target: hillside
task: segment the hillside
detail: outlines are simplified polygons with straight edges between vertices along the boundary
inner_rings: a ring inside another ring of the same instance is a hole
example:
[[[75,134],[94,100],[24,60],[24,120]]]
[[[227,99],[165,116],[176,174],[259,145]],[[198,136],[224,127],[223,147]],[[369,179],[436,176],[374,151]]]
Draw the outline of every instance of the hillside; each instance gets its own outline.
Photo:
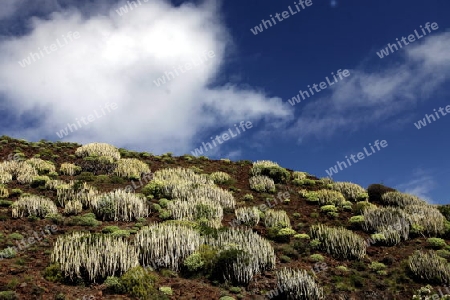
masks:
[[[120,149],[104,144],[52,143],[44,140],[34,143],[2,136],[0,144],[0,299],[151,299],[267,299],[270,294],[275,299],[411,299],[422,288],[423,297],[437,293],[450,283],[450,277],[449,210],[446,206],[432,206],[415,196],[401,193],[380,184],[373,184],[366,188],[350,183],[335,182],[326,178],[320,179],[308,173],[286,169],[273,162],[215,160],[189,155],[174,158],[170,152],[160,156]],[[428,284],[435,288],[427,291],[424,287]]]

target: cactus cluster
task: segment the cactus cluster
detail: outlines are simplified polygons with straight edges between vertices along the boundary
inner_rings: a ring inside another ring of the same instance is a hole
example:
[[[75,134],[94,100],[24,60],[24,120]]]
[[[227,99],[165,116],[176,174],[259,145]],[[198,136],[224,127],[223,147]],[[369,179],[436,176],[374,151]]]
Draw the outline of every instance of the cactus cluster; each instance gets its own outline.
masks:
[[[148,165],[145,163],[135,158],[123,158],[125,159],[120,159],[118,160],[116,169],[114,170],[114,174],[118,176],[123,177],[137,179],[141,178],[142,174],[145,174],[150,173],[150,169]]]
[[[254,207],[244,207],[236,209],[235,212],[236,218],[240,224],[244,224],[250,226],[255,226],[259,223],[260,219],[260,212],[256,206],[252,206]]]
[[[57,171],[56,170],[55,166],[52,162],[43,160],[42,159],[33,157],[34,158],[27,159],[25,162],[29,164],[38,171],[39,174],[44,174]]]
[[[364,221],[362,225],[363,230],[367,232],[379,232],[385,230],[388,228],[392,228],[398,231],[400,235],[404,240],[408,240],[410,229],[410,225],[407,214],[402,210],[398,208],[390,207],[366,207],[363,211]]]
[[[8,189],[5,185],[0,183],[0,198],[7,198],[9,197],[9,193]]]
[[[270,209],[265,212],[264,220],[266,228],[267,227],[291,228],[290,220],[285,210],[276,210]]]
[[[0,164],[0,174],[9,173],[11,176],[3,175],[4,179],[9,180],[7,179],[11,178],[11,180],[16,179],[19,183],[24,184],[31,183],[34,177],[39,175],[37,170],[30,164],[23,161],[5,161]]]
[[[206,242],[220,252],[234,249],[239,251],[236,260],[232,261],[223,274],[225,280],[236,281],[240,283],[249,283],[253,276],[265,270],[272,270],[275,266],[276,258],[274,250],[269,241],[263,238],[258,234],[249,229],[231,228],[230,230],[219,232],[217,238],[208,237]]]
[[[105,143],[91,143],[84,145],[76,149],[75,154],[79,157],[85,157],[89,156],[94,157],[109,157],[116,161],[120,159],[120,154],[119,150],[115,147],[109,144]]]
[[[89,280],[94,282],[98,279],[102,279],[117,274],[122,274],[131,268],[139,265],[138,254],[138,250],[134,245],[130,245],[125,239],[111,235],[74,232],[70,234],[58,237],[55,243],[51,258],[52,262],[58,263],[64,276],[73,279],[75,276],[79,278],[86,276]]]
[[[426,252],[416,250],[409,258],[408,261],[410,270],[419,278],[430,282],[436,280],[443,284],[450,284],[450,267],[446,259],[439,256],[434,251]]]
[[[276,272],[277,280],[277,286],[276,290],[285,296],[284,300],[285,299],[300,300],[319,300],[324,298],[323,288],[321,288],[309,274],[304,270],[297,270],[289,268],[283,268]]]
[[[73,176],[80,172],[81,171],[81,167],[71,163],[62,163],[60,167],[60,172],[65,175]]]
[[[190,220],[188,221],[206,220],[207,225],[217,228],[221,226],[223,215],[223,208],[219,205],[211,200],[204,198],[200,198],[196,199],[193,199],[189,201],[175,200],[168,202],[167,209],[171,212],[171,216],[175,219],[180,220]]]
[[[96,216],[104,220],[117,221],[124,221],[128,222],[143,217],[149,216],[150,208],[145,198],[133,193],[129,193],[120,189],[107,193],[105,193],[94,196],[91,202],[91,207]]]
[[[427,205],[426,201],[423,200],[416,196],[410,194],[398,192],[399,191],[391,192],[393,191],[385,193],[381,197],[381,201],[385,204],[395,206],[402,208],[403,208],[408,205]]]
[[[222,184],[230,180],[231,178],[232,177],[228,174],[224,172],[218,171],[220,172],[214,172],[209,175],[213,182],[217,184],[218,183]]]
[[[351,182],[336,182],[332,184],[332,189],[341,192],[347,200],[355,202],[360,199],[358,198],[368,192],[365,189],[359,185]]]
[[[425,233],[430,236],[437,236],[442,234],[445,232],[445,228],[446,218],[442,214],[437,208],[436,206],[426,204],[424,205],[407,205],[402,209],[408,214],[408,218],[412,227],[418,227],[423,228],[422,233]]]
[[[11,205],[12,211],[12,218],[20,218],[26,216],[31,216],[44,217],[49,214],[58,214],[57,208],[53,201],[45,197],[34,195],[28,196],[22,196],[15,202]]]
[[[235,200],[233,196],[229,191],[222,189],[214,184],[214,182],[206,175],[198,175],[193,170],[181,168],[161,169],[154,173],[153,180],[152,182],[157,184],[161,190],[163,196],[172,199],[177,199],[185,201],[190,201],[193,199],[208,198],[222,206],[224,208],[235,208]]]
[[[317,239],[320,243],[322,250],[338,259],[362,259],[366,253],[366,243],[362,237],[350,230],[348,230],[342,227],[329,227],[322,224],[310,226],[310,235],[313,239]]]
[[[341,192],[333,190],[322,189],[315,192],[317,196],[319,205],[329,205],[342,206],[346,201],[346,200]]]
[[[260,192],[275,192],[275,185],[274,180],[266,176],[260,175],[255,175],[257,176],[250,177],[249,180],[250,188],[253,190]]]
[[[136,235],[136,242],[140,252],[140,261],[142,265],[151,265],[156,267],[154,268],[167,268],[178,271],[184,259],[196,251],[202,243],[203,240],[198,231],[180,224],[168,223],[159,223],[154,225],[142,227]]]

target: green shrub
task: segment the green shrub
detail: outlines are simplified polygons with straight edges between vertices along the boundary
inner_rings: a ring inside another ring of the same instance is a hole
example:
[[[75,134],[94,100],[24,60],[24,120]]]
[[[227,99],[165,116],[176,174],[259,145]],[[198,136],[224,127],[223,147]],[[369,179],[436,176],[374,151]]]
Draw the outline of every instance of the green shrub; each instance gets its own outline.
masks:
[[[333,205],[325,205],[320,208],[321,211],[327,213],[332,212],[336,212],[338,211],[337,207],[336,207]]]
[[[85,181],[87,182],[94,181],[95,179],[95,175],[91,172],[82,172],[77,176],[77,180]]]
[[[117,226],[105,226],[102,230],[103,233],[112,233],[119,230],[121,229]]]
[[[112,236],[125,237],[129,237],[130,233],[128,230],[118,230],[111,233]]]
[[[201,253],[197,252],[192,254],[185,259],[183,263],[186,268],[191,272],[195,272],[203,268],[205,264],[205,263],[202,257]]]
[[[360,226],[364,221],[364,216],[360,215],[356,215],[358,216],[353,216],[349,219],[349,223],[352,225],[358,225]]]
[[[360,198],[361,194],[366,193],[365,189],[359,185],[351,182],[337,182],[332,185],[333,190],[335,190],[341,192],[345,198],[346,199],[350,201],[357,202]]]
[[[90,213],[79,216],[77,216],[73,217],[68,220],[68,224],[74,226],[76,225],[81,226],[90,226],[94,227],[99,225],[103,222],[96,220],[96,219],[94,214]]]
[[[286,183],[290,178],[290,172],[280,166],[276,163],[270,161],[266,161],[258,161],[254,163],[252,169],[251,167],[250,174],[253,176],[266,176],[274,180],[275,183]]]
[[[0,294],[0,300],[18,300],[19,298],[15,291],[1,291]]]
[[[8,207],[12,205],[13,203],[13,201],[5,200],[0,200],[0,206],[3,207]]]
[[[165,199],[167,198],[162,198],[159,200],[159,204],[161,208],[167,208],[167,207],[170,202],[170,200]]]
[[[169,296],[173,295],[173,291],[171,287],[163,286],[165,287],[161,287],[160,286],[159,291],[168,296]]]
[[[51,179],[47,176],[36,176],[32,178],[31,186],[35,188],[40,186],[44,186],[46,182],[50,180]]]
[[[295,185],[300,186],[304,185],[307,186],[312,186],[316,184],[316,182],[315,180],[304,178],[306,179],[295,179],[291,182]]]
[[[295,234],[293,237],[296,239],[308,239],[309,241],[310,237],[308,234],[302,233],[300,234]]]
[[[427,242],[431,247],[436,249],[440,249],[444,248],[447,244],[446,244],[445,240],[444,240],[440,238],[429,238],[428,237]]]
[[[224,184],[229,181],[231,180],[231,176],[228,174],[224,172],[218,171],[220,172],[214,172],[209,175],[209,176],[213,181],[214,183],[219,184]]]
[[[63,275],[60,268],[59,264],[55,263],[54,263],[45,268],[45,269],[43,273],[43,277],[47,280],[53,282],[61,282],[63,279]]]
[[[20,240],[24,239],[24,236],[19,233],[13,233],[8,235],[8,239],[16,240]]]
[[[367,208],[373,208],[377,207],[373,204],[367,201],[360,201],[356,203],[355,212],[359,214],[363,213],[363,211]]]
[[[244,194],[243,200],[246,201],[252,201],[254,198],[252,194],[246,194],[245,196]]]
[[[326,259],[320,254],[313,254],[309,256],[310,260],[314,262],[322,262]]]
[[[152,273],[140,266],[138,266],[129,270],[124,274],[120,278],[120,282],[126,292],[135,297],[142,299],[155,299],[154,297],[159,294],[155,286],[158,277]]]
[[[156,198],[160,198],[164,196],[163,194],[163,190],[164,186],[163,182],[162,182],[158,180],[152,180],[152,181],[142,188],[142,193],[147,196],[149,195],[153,195]]]
[[[378,262],[372,262],[370,266],[369,264],[369,269],[373,270],[374,271],[378,271],[386,269],[386,265],[382,263]]]

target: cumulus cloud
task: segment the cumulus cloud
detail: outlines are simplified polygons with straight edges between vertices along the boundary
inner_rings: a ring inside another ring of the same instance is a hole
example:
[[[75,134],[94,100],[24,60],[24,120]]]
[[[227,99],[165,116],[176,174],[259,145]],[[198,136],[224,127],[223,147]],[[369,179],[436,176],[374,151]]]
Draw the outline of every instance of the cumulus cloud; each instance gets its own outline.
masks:
[[[270,98],[257,89],[239,87],[230,83],[223,86],[214,86],[213,82],[226,62],[225,53],[233,41],[218,17],[220,10],[213,0],[199,5],[185,4],[175,7],[167,1],[158,0],[145,3],[121,16],[115,10],[128,3],[124,0],[113,6],[97,5],[95,14],[91,11],[87,14],[86,5],[79,9],[73,7],[53,12],[46,18],[32,18],[29,32],[22,36],[12,36],[0,42],[0,100],[15,122],[6,129],[7,134],[33,140],[45,137],[54,140],[60,139],[55,135],[69,123],[100,110],[107,103],[116,103],[118,108],[73,132],[63,139],[84,143],[96,141],[110,143],[123,147],[158,152],[188,153],[207,131],[219,131],[243,120],[254,122],[261,119],[274,121],[275,126],[292,118],[292,111],[283,104],[280,98]],[[206,63],[196,66],[159,87],[153,82],[167,73],[212,50],[215,56]],[[18,63],[41,51],[44,55],[24,67]],[[35,119],[31,127],[23,123],[23,116],[31,116]],[[54,51],[44,52],[44,48],[56,44],[58,40],[61,45]],[[78,39],[68,39],[75,31],[80,35]]]
[[[337,83],[330,88],[329,96],[323,97],[316,95],[301,102],[296,107],[301,107],[301,112],[297,122],[290,128],[289,133],[298,137],[299,142],[307,138],[327,138],[339,131],[352,132],[366,126],[384,121],[394,116],[404,119],[411,119],[406,116],[396,116],[402,112],[408,112],[420,102],[432,96],[433,92],[450,78],[450,32],[429,36],[421,43],[403,48],[403,52],[394,53],[401,59],[391,62],[388,66],[377,71],[366,71],[362,67],[350,70],[351,76]],[[392,55],[385,59],[395,60]],[[390,120],[396,124],[401,124],[395,120]]]

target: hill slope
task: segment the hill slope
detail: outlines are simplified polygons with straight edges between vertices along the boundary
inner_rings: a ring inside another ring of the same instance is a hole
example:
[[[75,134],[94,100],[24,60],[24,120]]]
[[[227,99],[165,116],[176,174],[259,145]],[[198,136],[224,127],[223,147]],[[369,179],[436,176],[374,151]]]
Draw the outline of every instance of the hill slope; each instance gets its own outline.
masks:
[[[412,299],[417,290],[429,283],[434,287],[430,295],[450,282],[450,269],[447,260],[450,256],[448,210],[445,206],[432,206],[414,196],[400,193],[379,184],[373,184],[366,189],[350,183],[339,183],[283,168],[272,162],[214,160],[189,155],[174,157],[169,153],[160,156],[129,151],[104,144],[51,143],[44,140],[34,143],[2,136],[0,143],[0,251],[0,299],[132,299],[140,296],[146,299],[266,299],[271,295],[275,299],[312,299]]]

